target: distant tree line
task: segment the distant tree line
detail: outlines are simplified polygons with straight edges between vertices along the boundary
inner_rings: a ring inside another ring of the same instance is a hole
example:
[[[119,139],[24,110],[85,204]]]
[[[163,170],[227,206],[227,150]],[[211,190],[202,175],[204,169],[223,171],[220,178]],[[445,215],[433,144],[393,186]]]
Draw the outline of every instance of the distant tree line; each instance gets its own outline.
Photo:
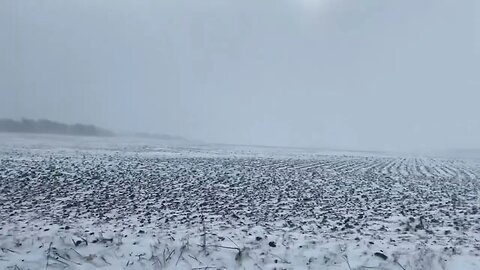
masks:
[[[10,119],[0,119],[0,132],[34,133],[51,134],[69,135],[82,136],[112,136],[115,134],[110,131],[105,129],[99,128],[93,125],[88,125],[78,124],[70,125],[66,124],[43,119],[39,120],[23,119],[18,121]]]

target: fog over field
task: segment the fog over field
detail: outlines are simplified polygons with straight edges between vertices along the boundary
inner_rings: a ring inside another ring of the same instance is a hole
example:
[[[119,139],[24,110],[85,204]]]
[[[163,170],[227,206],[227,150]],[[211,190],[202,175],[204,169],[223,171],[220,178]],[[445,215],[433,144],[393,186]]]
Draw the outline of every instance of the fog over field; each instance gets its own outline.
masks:
[[[202,1],[116,1],[5,0],[0,3],[0,116],[11,118],[37,118],[63,122],[92,124],[112,130],[174,134],[207,142],[238,144],[320,147],[372,150],[403,150],[465,148],[480,148],[479,98],[480,36],[479,4],[475,0],[453,1],[446,0],[406,1],[299,0],[237,1],[206,0]]]
[[[39,0],[0,0],[0,269],[15,270],[208,270],[316,270],[480,270],[480,1],[476,0],[401,0]]]

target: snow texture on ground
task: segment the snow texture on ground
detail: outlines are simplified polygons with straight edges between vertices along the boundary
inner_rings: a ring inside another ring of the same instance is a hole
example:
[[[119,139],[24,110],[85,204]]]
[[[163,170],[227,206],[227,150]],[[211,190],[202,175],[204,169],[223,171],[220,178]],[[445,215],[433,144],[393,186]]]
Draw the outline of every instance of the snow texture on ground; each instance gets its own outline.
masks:
[[[479,184],[480,168],[477,164],[459,160],[418,157],[399,157],[376,153],[366,154],[331,153],[267,148],[159,144],[155,141],[123,141],[115,139],[105,142],[94,139],[42,136],[19,137],[2,135],[0,145],[0,269],[296,269],[419,269],[480,270],[480,213]]]

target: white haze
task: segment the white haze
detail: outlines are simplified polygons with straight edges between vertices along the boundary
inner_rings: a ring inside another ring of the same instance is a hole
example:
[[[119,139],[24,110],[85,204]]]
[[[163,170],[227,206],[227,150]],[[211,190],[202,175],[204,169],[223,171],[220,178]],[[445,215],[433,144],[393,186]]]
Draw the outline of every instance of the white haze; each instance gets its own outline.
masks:
[[[480,5],[477,0],[407,0],[401,1],[297,0],[215,0],[190,1],[180,0],[69,0],[1,0],[0,5],[0,117],[48,118],[55,121],[90,123],[115,130],[169,133],[203,141],[223,143],[407,151],[422,149],[480,148]]]

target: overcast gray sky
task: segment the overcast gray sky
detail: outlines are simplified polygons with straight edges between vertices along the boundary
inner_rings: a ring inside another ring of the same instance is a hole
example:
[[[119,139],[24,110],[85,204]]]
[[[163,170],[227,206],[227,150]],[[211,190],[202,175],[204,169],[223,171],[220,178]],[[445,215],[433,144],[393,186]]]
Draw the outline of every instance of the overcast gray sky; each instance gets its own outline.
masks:
[[[211,142],[295,146],[335,147],[380,150],[402,150],[424,148],[480,147],[480,5],[478,0],[363,0],[130,0],[0,0],[0,117],[46,118],[71,123],[90,123],[120,131],[163,132]]]

